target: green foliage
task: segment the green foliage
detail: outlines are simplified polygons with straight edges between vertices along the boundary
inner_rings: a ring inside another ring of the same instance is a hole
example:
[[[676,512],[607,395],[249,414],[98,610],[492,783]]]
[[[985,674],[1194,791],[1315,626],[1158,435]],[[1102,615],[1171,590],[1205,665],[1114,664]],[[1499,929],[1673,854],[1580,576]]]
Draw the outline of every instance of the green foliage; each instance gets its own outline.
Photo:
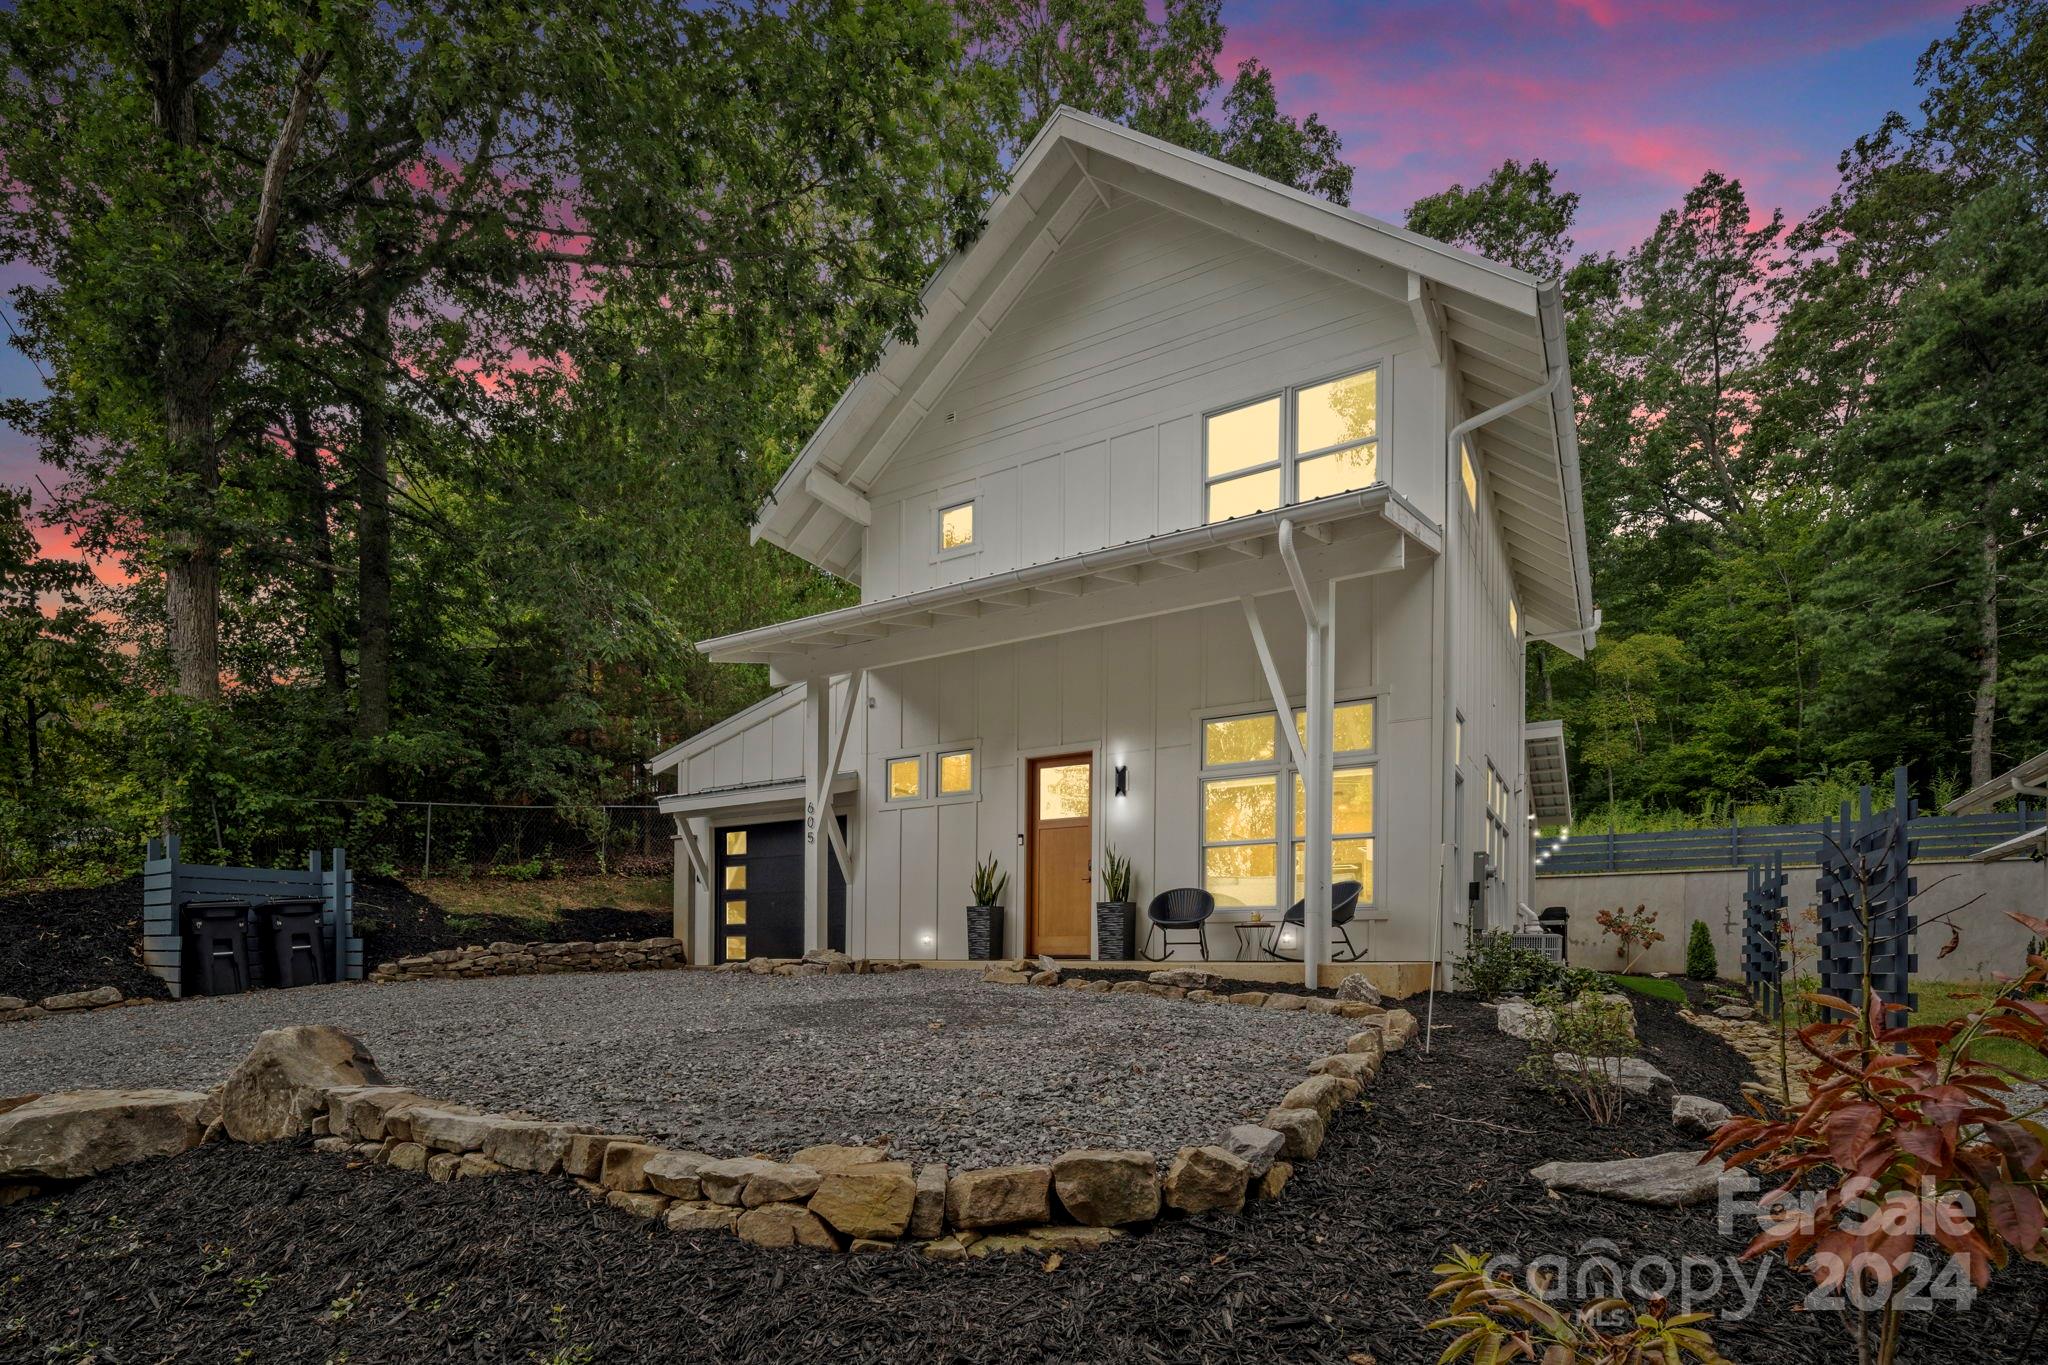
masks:
[[[1612,1126],[1618,1119],[1627,1096],[1610,1061],[1632,1056],[1637,1052],[1632,1006],[1606,989],[1569,991],[1553,986],[1535,995],[1534,1003],[1550,1012],[1555,1027],[1550,1037],[1532,1040],[1530,1051],[1520,1069],[1523,1075],[1567,1099],[1596,1127]]]
[[[1718,977],[1718,961],[1711,931],[1705,921],[1695,920],[1691,923],[1687,945],[1685,970],[1688,978],[1697,981],[1711,981]]]
[[[1001,904],[1009,882],[1008,874],[999,870],[999,866],[995,855],[991,853],[985,859],[977,861],[971,882],[972,905],[979,907],[993,907]]]
[[[1131,902],[1133,887],[1133,871],[1130,858],[1119,853],[1113,845],[1104,850],[1102,880],[1105,902],[1119,904]]]
[[[1569,999],[1585,991],[1607,990],[1608,979],[1604,974],[1584,968],[1568,967],[1538,951],[1514,945],[1509,931],[1495,930],[1475,937],[1456,967],[1456,978],[1462,987],[1487,1000],[1516,995],[1533,996],[1545,991],[1564,991]]]
[[[1425,236],[1464,247],[1490,259],[1526,271],[1545,283],[1564,277],[1575,244],[1570,234],[1581,201],[1577,192],[1557,190],[1555,169],[1539,158],[1525,165],[1511,158],[1493,171],[1484,182],[1469,188],[1460,184],[1413,202],[1406,213],[1406,227]]]
[[[1557,1307],[1542,1295],[1489,1268],[1488,1258],[1454,1247],[1450,1259],[1431,1268],[1440,1279],[1429,1298],[1450,1298],[1451,1314],[1426,1325],[1429,1331],[1454,1331],[1459,1334],[1437,1358],[1439,1365],[1470,1358],[1477,1365],[1521,1359],[1577,1365],[1681,1365],[1689,1359],[1708,1365],[1722,1365],[1723,1359],[1699,1324],[1713,1318],[1711,1313],[1668,1314],[1668,1304],[1659,1298],[1645,1312],[1618,1298],[1590,1301],[1573,1312]]]
[[[1340,139],[1312,112],[1298,120],[1280,109],[1271,71],[1255,58],[1242,58],[1220,102],[1221,125],[1206,113],[1223,83],[1216,64],[1226,37],[1218,0],[1165,0],[1156,18],[1144,0],[956,0],[972,60],[997,76],[985,87],[1001,95],[993,122],[1008,151],[1019,151],[1061,104],[1113,121],[1339,203],[1347,203],[1354,168],[1342,159]]]

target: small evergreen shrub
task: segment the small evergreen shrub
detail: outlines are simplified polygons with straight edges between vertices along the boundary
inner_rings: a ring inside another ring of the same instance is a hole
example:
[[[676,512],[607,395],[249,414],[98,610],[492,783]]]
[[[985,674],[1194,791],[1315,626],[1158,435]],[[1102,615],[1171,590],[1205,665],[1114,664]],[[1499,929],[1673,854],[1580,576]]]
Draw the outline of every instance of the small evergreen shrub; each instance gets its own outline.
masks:
[[[1694,920],[1690,928],[1686,956],[1686,976],[1694,981],[1711,981],[1718,977],[1717,957],[1709,927],[1704,921]]]

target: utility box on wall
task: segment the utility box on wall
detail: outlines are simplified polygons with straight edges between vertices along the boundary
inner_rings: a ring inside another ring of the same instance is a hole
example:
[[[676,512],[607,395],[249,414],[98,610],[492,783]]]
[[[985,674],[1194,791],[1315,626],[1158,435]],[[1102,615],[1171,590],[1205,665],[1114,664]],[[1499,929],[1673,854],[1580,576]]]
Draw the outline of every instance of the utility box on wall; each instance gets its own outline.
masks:
[[[191,939],[185,918],[188,904],[239,902],[249,910],[251,924],[258,924],[258,907],[318,902],[318,957],[329,980],[361,980],[364,972],[363,945],[353,921],[353,877],[343,849],[336,847],[326,861],[317,850],[309,855],[306,869],[262,869],[182,863],[177,835],[148,842],[144,873],[142,946],[145,968],[167,982],[174,997],[193,993],[185,959]],[[267,942],[259,937],[261,926],[252,933],[241,969],[241,986],[304,984],[306,972],[300,966],[273,983],[261,969]]]

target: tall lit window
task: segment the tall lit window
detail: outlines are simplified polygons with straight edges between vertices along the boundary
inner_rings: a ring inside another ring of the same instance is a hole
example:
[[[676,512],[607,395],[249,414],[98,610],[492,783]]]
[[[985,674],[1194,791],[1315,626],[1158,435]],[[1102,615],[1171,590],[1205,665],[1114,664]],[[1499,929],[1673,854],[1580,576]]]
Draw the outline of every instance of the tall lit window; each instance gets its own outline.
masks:
[[[1212,523],[1370,486],[1378,481],[1379,409],[1379,371],[1375,368],[1304,386],[1206,417],[1204,432],[1205,521]]]
[[[966,549],[973,545],[975,504],[970,500],[942,508],[938,515],[938,547],[941,553]]]
[[[1520,639],[1520,624],[1518,606],[1511,598],[1507,605],[1507,620],[1509,632],[1512,638]]]
[[[1302,782],[1277,734],[1278,716],[1264,712],[1205,720],[1202,724],[1202,773],[1200,785],[1203,884],[1223,907],[1268,909],[1287,905],[1304,894],[1306,812]],[[1332,727],[1334,756],[1331,854],[1333,879],[1362,882],[1361,904],[1373,900],[1374,773],[1374,706],[1370,701],[1352,701],[1333,706]],[[1291,718],[1299,733],[1306,730],[1306,713],[1296,710]],[[1292,856],[1282,862],[1282,828],[1291,832],[1285,843]]]
[[[1468,508],[1476,510],[1476,475],[1467,446],[1461,441],[1459,451],[1460,473],[1461,482]]]

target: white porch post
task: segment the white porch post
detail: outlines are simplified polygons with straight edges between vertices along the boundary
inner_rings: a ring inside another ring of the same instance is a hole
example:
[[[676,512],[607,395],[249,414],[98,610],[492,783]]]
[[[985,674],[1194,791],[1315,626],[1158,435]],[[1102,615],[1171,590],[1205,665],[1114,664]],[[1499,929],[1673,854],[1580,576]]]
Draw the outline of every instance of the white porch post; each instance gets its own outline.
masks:
[[[1335,582],[1323,584],[1317,611],[1306,622],[1306,746],[1309,770],[1303,773],[1304,801],[1304,985],[1312,990],[1319,985],[1319,966],[1328,949],[1332,903],[1331,847],[1333,762],[1334,622]]]
[[[829,817],[832,779],[830,677],[811,677],[805,691],[803,740],[805,786],[803,892],[804,945],[806,953],[824,944],[829,901],[830,844],[822,825]]]

